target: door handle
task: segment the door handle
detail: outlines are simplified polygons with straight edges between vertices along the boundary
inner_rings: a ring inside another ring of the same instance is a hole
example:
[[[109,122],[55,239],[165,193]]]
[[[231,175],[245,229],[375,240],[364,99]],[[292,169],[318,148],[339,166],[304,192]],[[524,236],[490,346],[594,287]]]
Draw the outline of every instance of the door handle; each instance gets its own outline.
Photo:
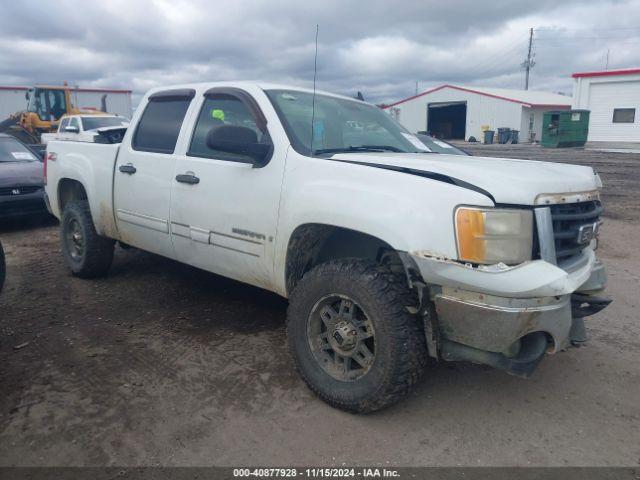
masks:
[[[199,177],[198,177],[191,173],[186,173],[184,174],[179,174],[175,177],[177,181],[181,183],[194,184],[198,184],[200,180]]]
[[[124,165],[120,165],[119,167],[119,171],[123,173],[126,173],[130,175],[136,173],[137,169],[131,164],[128,164]]]

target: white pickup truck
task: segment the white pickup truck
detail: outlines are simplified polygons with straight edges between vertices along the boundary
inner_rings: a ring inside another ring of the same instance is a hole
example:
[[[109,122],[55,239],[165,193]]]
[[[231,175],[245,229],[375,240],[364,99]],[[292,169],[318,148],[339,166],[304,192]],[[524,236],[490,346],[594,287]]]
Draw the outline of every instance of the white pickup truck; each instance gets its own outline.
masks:
[[[41,142],[46,145],[50,140],[63,140],[84,142],[115,143],[121,141],[125,131],[129,124],[129,120],[124,117],[115,115],[95,113],[96,114],[80,114],[63,116],[60,121],[57,132],[51,133],[46,133],[41,135]]]
[[[309,387],[331,405],[353,412],[368,412],[390,405],[408,392],[425,367],[428,358],[484,363],[523,377],[529,376],[546,353],[555,353],[585,339],[583,317],[604,308],[610,300],[600,296],[605,284],[605,270],[595,256],[601,211],[599,176],[590,167],[530,161],[458,156],[426,152],[422,143],[377,107],[352,98],[282,86],[239,82],[184,85],[153,89],[142,100],[120,145],[50,141],[46,159],[46,192],[51,212],[61,220],[61,246],[72,273],[83,278],[107,274],[117,241],[275,292],[289,299],[287,330],[289,348],[296,366]]]

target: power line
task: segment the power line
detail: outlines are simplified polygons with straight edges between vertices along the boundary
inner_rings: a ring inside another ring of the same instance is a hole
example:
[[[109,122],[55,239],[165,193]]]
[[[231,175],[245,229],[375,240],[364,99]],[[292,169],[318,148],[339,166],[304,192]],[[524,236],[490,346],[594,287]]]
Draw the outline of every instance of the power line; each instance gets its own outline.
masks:
[[[515,55],[516,51],[525,47],[525,40],[521,40],[503,50],[498,51],[489,56],[482,58],[482,60],[465,69],[465,72],[474,74],[474,76],[478,76],[483,73],[485,73],[500,65],[507,63],[509,62],[504,60],[512,58],[512,55]]]
[[[562,44],[558,43],[559,44],[542,44],[544,45],[538,44],[536,45],[536,49],[539,49],[540,47],[549,48],[575,48],[575,46],[571,45]],[[610,42],[612,43],[616,46],[629,45],[636,45],[640,44],[640,42]],[[603,46],[602,44],[601,47]]]
[[[596,31],[609,31],[632,30],[640,30],[640,27],[630,27],[608,28],[601,28],[581,27],[577,28],[555,27],[537,27],[533,30],[538,31],[552,31],[556,32],[569,31],[579,31],[583,30]]]
[[[619,36],[601,36],[581,37],[569,36],[561,37],[563,36],[555,37],[536,37],[536,41],[551,42],[563,41],[582,40],[612,40],[619,39],[623,40],[631,38],[640,38],[640,34],[635,35]]]

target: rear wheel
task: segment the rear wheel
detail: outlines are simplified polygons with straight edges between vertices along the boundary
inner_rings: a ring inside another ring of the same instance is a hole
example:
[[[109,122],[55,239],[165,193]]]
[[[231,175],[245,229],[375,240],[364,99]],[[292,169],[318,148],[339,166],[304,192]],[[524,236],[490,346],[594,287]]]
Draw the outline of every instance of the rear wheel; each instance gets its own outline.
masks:
[[[6,273],[6,268],[4,251],[1,242],[0,244],[0,292],[1,292],[4,284]]]
[[[420,320],[406,309],[416,304],[404,278],[391,272],[388,268],[361,259],[343,259],[322,264],[306,274],[291,295],[287,323],[289,348],[302,377],[312,390],[326,402],[344,410],[361,413],[374,411],[393,404],[407,394],[420,376],[426,362],[426,345]]]
[[[83,200],[68,203],[64,210],[61,222],[61,244],[64,257],[73,274],[83,278],[92,278],[105,275],[108,271],[112,262],[114,250],[114,241],[105,237],[98,235],[92,220],[90,209],[87,201]]]

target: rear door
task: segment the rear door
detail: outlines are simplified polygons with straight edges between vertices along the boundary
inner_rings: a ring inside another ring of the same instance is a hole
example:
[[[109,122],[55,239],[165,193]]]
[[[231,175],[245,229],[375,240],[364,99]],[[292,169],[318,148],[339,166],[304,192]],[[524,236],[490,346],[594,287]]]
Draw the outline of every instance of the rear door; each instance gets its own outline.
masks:
[[[288,144],[277,142],[273,144],[264,114],[253,97],[246,91],[234,88],[213,88],[206,92],[194,109],[195,127],[185,134],[184,150],[177,157],[171,209],[171,227],[177,258],[182,261],[253,285],[269,288],[272,280],[274,244],[284,164]],[[244,127],[255,132],[255,142],[273,146],[266,165],[256,168],[249,156],[210,149],[207,144],[207,133],[223,125]]]
[[[160,91],[151,95],[131,137],[131,141],[123,143],[117,158],[114,176],[114,200],[117,225],[121,240],[126,243],[148,251],[173,258],[174,252],[169,231],[169,223],[171,192],[175,168],[175,160],[174,151],[187,111],[196,91],[191,89]]]

